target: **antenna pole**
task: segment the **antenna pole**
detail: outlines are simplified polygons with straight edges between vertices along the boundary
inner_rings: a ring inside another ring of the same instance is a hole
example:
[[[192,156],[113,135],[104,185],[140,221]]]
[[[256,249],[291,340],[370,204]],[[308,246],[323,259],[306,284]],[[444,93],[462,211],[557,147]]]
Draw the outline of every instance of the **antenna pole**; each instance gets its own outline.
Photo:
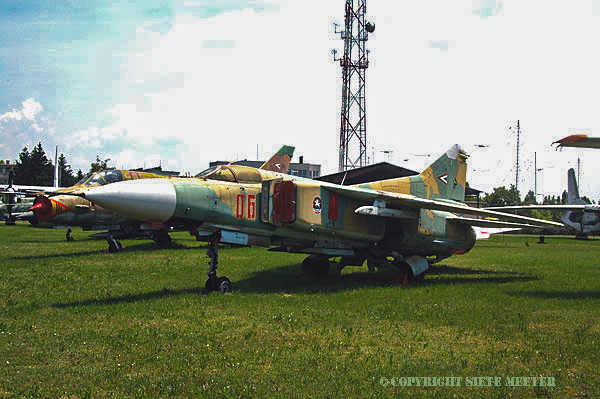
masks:
[[[536,203],[537,201],[537,155],[535,151],[534,153],[534,197]]]
[[[344,171],[350,169],[367,165],[366,104],[365,92],[366,72],[368,65],[368,52],[366,45],[368,34],[374,32],[375,25],[365,22],[366,6],[366,0],[345,0],[345,23],[344,30],[339,31],[334,23],[335,33],[339,33],[344,42],[344,52],[340,60],[335,58],[337,51],[333,51],[335,61],[339,60],[342,72],[342,100],[340,124],[339,153],[339,171]]]
[[[577,177],[577,183],[580,188],[581,186],[580,174],[581,168],[581,162],[579,157],[578,156],[577,164],[577,168],[578,172]]]
[[[59,174],[58,155],[58,144],[55,148],[55,165],[54,174],[53,187],[55,188],[59,187]]]
[[[518,120],[517,123],[517,131],[516,152],[516,167],[515,188],[515,205],[519,204],[518,192],[519,170],[519,166],[520,144],[520,120]]]

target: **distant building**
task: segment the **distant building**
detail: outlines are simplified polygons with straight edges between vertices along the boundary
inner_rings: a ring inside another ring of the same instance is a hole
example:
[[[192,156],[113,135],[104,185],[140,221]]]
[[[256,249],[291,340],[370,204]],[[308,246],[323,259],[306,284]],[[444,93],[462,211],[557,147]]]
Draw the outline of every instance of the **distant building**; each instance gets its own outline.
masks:
[[[291,163],[288,170],[288,174],[301,177],[309,178],[313,179],[319,177],[321,172],[321,164],[311,164],[303,162],[303,157],[301,156],[298,163]],[[235,162],[236,165],[248,166],[250,167],[259,168],[263,165],[265,161],[252,161],[244,160]],[[222,165],[227,165],[231,162],[221,161],[214,161],[209,163],[209,167],[217,166]]]
[[[180,175],[180,172],[174,171],[164,171],[161,166],[157,166],[157,167],[148,168],[144,168],[130,169],[133,171],[144,172],[148,172],[157,174],[165,176],[170,176],[175,177]]]
[[[7,161],[1,161],[0,166],[0,185],[4,185],[8,184],[8,180],[9,172],[12,169],[16,168],[17,165],[10,162],[10,160],[5,160]]]

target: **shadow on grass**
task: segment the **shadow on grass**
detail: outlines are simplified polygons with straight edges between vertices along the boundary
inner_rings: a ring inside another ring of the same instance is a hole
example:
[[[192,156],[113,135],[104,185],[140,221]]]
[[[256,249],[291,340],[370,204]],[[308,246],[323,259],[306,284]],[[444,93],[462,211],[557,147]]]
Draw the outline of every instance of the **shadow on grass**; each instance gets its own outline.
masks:
[[[373,272],[363,271],[344,274],[337,274],[333,271],[334,265],[332,265],[332,275],[323,278],[309,277],[301,269],[300,264],[291,264],[275,268],[266,269],[254,273],[249,277],[233,283],[234,291],[245,293],[269,294],[276,293],[332,293],[371,287],[399,287],[402,282],[402,277],[396,269],[390,269]],[[416,286],[428,286],[458,284],[497,284],[535,280],[536,277],[526,276],[516,273],[469,269],[464,269],[444,265],[432,267],[424,281]],[[198,288],[176,289],[165,289],[144,293],[125,295],[100,299],[90,299],[81,301],[53,304],[57,308],[65,308],[94,305],[111,305],[151,300],[192,293],[203,294],[204,280]]]
[[[108,253],[108,245],[104,248],[96,250],[76,252],[76,248],[74,252],[66,252],[55,254],[46,254],[19,256],[8,257],[9,260],[30,260],[60,258],[68,256],[71,257],[85,257],[91,255],[103,254],[107,256],[114,256],[118,257],[122,254],[144,252],[155,252],[167,250],[199,250],[201,251],[206,249],[206,244],[201,244],[197,246],[188,247],[175,242],[171,248],[160,248],[157,244],[150,240],[148,240],[143,242],[132,244],[127,243],[123,245],[123,253]],[[77,247],[78,241],[68,243],[65,242],[66,248],[69,248],[69,251]],[[55,242],[46,242],[50,245],[55,245]],[[85,243],[85,241],[81,241],[80,242]]]
[[[396,269],[390,269],[373,272],[363,271],[344,274],[335,274],[326,278],[312,278],[307,276],[302,272],[299,264],[294,264],[272,269],[262,270],[254,273],[249,277],[234,283],[234,288],[238,291],[260,293],[289,292],[334,292],[369,287],[383,287],[398,286],[402,284],[403,277]],[[471,284],[475,283],[500,284],[514,282],[524,282],[538,279],[537,277],[527,276],[520,273],[469,269],[441,265],[430,268],[424,281],[416,284],[419,286],[430,286],[442,284]]]
[[[56,308],[66,308],[95,305],[114,305],[122,303],[131,303],[141,301],[145,301],[158,299],[166,297],[188,294],[202,294],[204,291],[203,287],[201,288],[194,288],[171,290],[173,289],[163,289],[159,291],[154,291],[145,293],[133,294],[105,298],[103,299],[90,299],[66,303],[58,303],[51,306]]]
[[[600,291],[522,291],[520,292],[507,292],[507,294],[512,296],[529,297],[537,298],[542,299],[600,299]]]

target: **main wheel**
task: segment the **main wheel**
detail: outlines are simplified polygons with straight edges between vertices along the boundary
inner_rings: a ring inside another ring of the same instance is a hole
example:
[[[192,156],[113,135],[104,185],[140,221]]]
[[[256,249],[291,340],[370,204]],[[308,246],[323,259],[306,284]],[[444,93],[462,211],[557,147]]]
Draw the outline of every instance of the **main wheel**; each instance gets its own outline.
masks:
[[[172,244],[172,240],[168,233],[162,232],[158,233],[153,233],[152,238],[160,248],[170,248]]]
[[[302,263],[302,268],[309,276],[318,277],[326,277],[329,273],[330,266],[329,263],[329,259],[325,257],[320,257],[311,255],[305,259]]]
[[[222,276],[217,279],[217,285],[216,290],[222,293],[222,294],[229,293],[233,291],[231,281],[226,277]]]
[[[401,274],[401,278],[400,281],[402,281],[401,285],[405,285],[413,283],[416,281],[412,268],[407,263],[403,261],[398,261],[400,262],[395,262],[393,263],[399,270]]]
[[[329,274],[330,268],[329,259],[327,258],[320,258],[316,264],[314,270],[314,275],[317,277],[327,277]]]

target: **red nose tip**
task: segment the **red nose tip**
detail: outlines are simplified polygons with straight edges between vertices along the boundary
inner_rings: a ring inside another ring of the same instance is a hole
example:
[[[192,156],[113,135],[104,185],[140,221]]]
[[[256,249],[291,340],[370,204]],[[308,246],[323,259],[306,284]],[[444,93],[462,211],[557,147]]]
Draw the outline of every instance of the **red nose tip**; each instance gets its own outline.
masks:
[[[48,211],[44,205],[48,205],[44,203],[38,203],[29,208],[30,211],[39,211],[43,213],[46,211]]]

